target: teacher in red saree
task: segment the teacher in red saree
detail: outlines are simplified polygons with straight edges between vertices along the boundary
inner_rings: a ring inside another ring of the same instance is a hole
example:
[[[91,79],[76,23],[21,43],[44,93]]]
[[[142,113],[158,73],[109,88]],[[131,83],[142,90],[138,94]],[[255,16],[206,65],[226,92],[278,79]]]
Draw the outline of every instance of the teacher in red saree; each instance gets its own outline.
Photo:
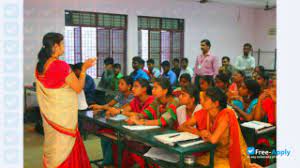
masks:
[[[95,58],[86,60],[83,66],[79,79],[75,75],[67,63],[58,59],[64,52],[63,34],[55,33],[47,33],[43,38],[43,45],[38,55],[38,61],[35,72],[37,91],[37,98],[43,120],[44,133],[43,156],[43,168],[91,168],[88,157],[78,129],[78,105],[77,94],[81,92],[84,87],[86,70],[94,65],[96,60]]]

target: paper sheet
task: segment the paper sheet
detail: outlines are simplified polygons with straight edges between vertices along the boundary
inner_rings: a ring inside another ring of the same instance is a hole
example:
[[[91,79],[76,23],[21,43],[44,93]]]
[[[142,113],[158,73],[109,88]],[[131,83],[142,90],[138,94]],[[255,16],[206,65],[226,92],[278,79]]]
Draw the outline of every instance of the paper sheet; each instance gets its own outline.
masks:
[[[93,111],[91,110],[87,111],[86,112],[86,116],[92,118],[93,118]]]
[[[115,121],[119,121],[126,120],[128,117],[124,115],[120,114],[117,115],[113,117],[111,117],[108,119]]]
[[[179,156],[177,154],[171,153],[163,149],[159,148],[151,147],[149,151],[148,152],[144,154],[144,156],[149,157],[153,159],[156,159],[165,161],[173,163],[177,163],[179,160]]]
[[[189,140],[195,139],[199,138],[199,136],[186,132],[179,132],[181,133],[177,132],[179,133],[173,133],[160,135],[154,136],[154,138],[163,143],[171,145],[174,145],[175,142],[177,142]]]
[[[130,126],[128,125],[123,125],[124,128],[131,130],[137,130],[135,131],[140,130],[147,130],[161,128],[158,126],[151,126],[137,125]]]
[[[269,123],[262,122],[258,121],[249,121],[251,122],[246,122],[241,124],[242,126],[250,128],[257,130],[267,127],[271,127],[272,125]]]

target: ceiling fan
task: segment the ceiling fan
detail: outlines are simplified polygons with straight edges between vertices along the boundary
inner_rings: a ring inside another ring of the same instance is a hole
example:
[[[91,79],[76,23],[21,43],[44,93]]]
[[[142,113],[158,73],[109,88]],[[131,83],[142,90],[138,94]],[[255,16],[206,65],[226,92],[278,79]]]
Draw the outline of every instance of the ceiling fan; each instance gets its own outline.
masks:
[[[267,0],[266,4],[264,9],[265,11],[274,9],[275,7],[276,9],[276,5],[272,6],[269,6],[269,1]]]

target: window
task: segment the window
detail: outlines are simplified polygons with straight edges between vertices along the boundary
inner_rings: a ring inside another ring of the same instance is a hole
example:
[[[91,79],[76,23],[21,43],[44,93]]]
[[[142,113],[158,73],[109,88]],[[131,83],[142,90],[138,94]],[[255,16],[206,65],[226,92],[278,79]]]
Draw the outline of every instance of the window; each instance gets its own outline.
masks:
[[[139,49],[139,54],[144,60],[148,60],[150,58],[154,59],[156,66],[160,66],[160,62],[167,60],[171,61],[174,58],[183,58],[184,36],[184,20],[182,19],[162,18],[142,16],[138,16],[138,25],[139,33],[138,31]]]
[[[122,68],[125,75],[126,69],[126,53],[127,19],[127,15],[111,14],[97,13],[89,12],[69,11],[65,11],[65,59],[67,63],[71,64],[75,64],[80,62],[84,62],[86,59],[97,56],[97,64],[86,72],[94,78],[102,76],[104,66],[103,63],[105,58],[110,57],[114,58],[114,62],[125,66]]]

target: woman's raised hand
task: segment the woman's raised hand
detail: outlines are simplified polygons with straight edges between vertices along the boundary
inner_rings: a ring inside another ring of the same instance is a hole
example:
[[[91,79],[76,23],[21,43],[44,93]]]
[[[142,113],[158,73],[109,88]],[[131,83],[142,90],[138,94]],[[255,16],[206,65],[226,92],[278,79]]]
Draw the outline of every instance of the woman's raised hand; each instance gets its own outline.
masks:
[[[96,64],[97,57],[92,57],[94,58],[90,58],[88,59],[83,63],[82,70],[85,71]]]

